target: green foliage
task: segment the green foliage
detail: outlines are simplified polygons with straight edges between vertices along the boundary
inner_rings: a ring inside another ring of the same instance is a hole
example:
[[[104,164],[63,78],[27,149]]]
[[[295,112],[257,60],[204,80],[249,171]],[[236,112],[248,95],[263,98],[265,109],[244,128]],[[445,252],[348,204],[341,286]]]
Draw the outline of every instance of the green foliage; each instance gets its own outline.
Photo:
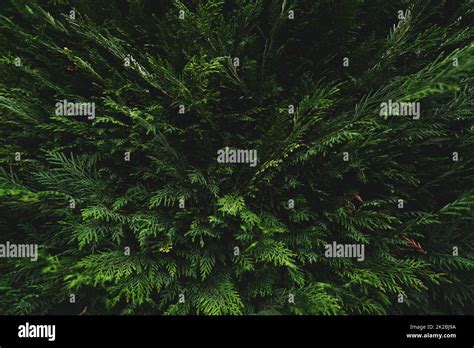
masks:
[[[90,314],[244,315],[431,314],[460,314],[472,312],[474,255],[474,139],[473,135],[474,85],[474,29],[468,25],[473,16],[471,1],[416,1],[243,0],[165,1],[13,0],[0,2],[0,241],[40,244],[39,261],[0,258],[0,314],[78,314],[86,305]],[[217,151],[225,147],[258,150],[258,165],[216,163]],[[380,114],[380,104],[389,100],[421,103],[420,120]],[[55,102],[62,100],[95,102],[95,118],[55,115]],[[366,260],[324,257],[326,243],[364,243]],[[76,294],[77,304],[68,303],[70,294]],[[344,57],[351,59],[348,68],[341,65]],[[397,19],[399,9],[405,11],[405,19]],[[69,18],[70,9],[76,10],[76,19]],[[343,161],[345,151],[351,160]],[[407,301],[398,303],[401,294]]]

